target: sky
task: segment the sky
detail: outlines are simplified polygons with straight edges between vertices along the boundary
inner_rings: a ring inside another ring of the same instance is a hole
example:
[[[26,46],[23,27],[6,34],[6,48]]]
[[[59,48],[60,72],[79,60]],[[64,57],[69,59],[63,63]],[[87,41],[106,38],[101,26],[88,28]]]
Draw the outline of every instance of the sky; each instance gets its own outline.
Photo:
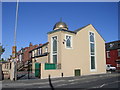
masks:
[[[60,19],[62,16],[62,21],[66,23],[68,26],[69,30],[73,31],[88,24],[92,24],[94,26],[104,39],[107,42],[118,40],[118,3],[116,2],[20,2],[19,5],[18,15],[17,34],[17,41],[16,39],[17,50],[19,50],[22,48],[20,47],[25,47],[29,46],[30,41],[31,42],[34,44],[46,43],[48,41],[47,38],[47,32],[52,31],[54,26]],[[6,50],[2,57],[6,59],[7,58],[12,54],[12,47],[14,44],[14,35],[15,19],[16,7],[16,3],[14,2],[3,2],[2,5],[2,43]]]

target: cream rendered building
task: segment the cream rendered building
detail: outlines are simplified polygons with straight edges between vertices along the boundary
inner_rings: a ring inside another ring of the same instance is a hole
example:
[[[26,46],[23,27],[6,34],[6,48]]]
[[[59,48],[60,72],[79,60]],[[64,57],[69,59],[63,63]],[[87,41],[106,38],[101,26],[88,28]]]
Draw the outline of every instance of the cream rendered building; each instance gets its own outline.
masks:
[[[63,22],[61,21],[57,23],[56,23],[53,29],[53,31],[49,32],[48,33],[48,43],[42,45],[35,49],[31,51],[32,55],[32,69],[34,73],[35,71],[35,63],[40,63],[39,74],[40,74],[40,78],[48,78],[48,75],[51,75],[52,78],[58,77],[62,77],[77,76],[84,75],[97,74],[106,73],[106,69],[105,50],[105,42],[103,38],[101,36],[91,24],[88,25],[73,31],[68,30],[68,26]]]

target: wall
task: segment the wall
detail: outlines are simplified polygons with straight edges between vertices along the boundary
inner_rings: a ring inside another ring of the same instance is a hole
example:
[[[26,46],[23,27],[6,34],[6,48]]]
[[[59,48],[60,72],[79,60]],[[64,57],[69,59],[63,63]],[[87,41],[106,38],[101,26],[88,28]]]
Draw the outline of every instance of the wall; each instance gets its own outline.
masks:
[[[35,58],[32,58],[32,73],[35,73]]]
[[[51,58],[52,60],[51,55],[51,37],[56,36],[57,36],[57,41],[58,39],[57,43],[59,43],[58,46],[57,51],[58,49],[57,53],[58,52],[57,54],[58,58],[58,63],[61,63],[61,46],[62,42],[61,39],[62,41],[61,36],[61,30],[60,32],[56,32],[51,34],[48,34],[48,41],[49,43],[48,48],[48,52],[50,52],[50,60],[51,64],[52,62]]]
[[[117,67],[117,63],[115,61],[119,59],[120,59],[120,57],[118,57],[118,50],[116,49],[114,50],[110,50],[110,58],[107,58],[107,50],[106,53],[106,64],[110,64],[120,70],[120,68]]]
[[[42,56],[44,57],[40,57],[36,58],[36,62],[41,63],[47,63],[48,59],[48,56]]]
[[[2,66],[3,75],[4,79],[9,79],[10,77],[10,72],[11,68],[10,64],[12,63],[9,62],[7,63],[3,63]]]
[[[59,70],[47,70],[47,71],[42,68],[42,78],[44,78],[48,76],[48,74],[51,74],[51,76],[56,77],[60,76],[62,72],[65,77],[72,76],[74,76],[74,70],[76,69],[80,69],[81,71],[81,75],[98,74],[102,73],[106,73],[106,68],[105,51],[105,41],[103,39],[94,28],[92,25],[89,25],[78,32],[77,34],[66,32],[61,31],[52,33],[53,34],[48,34],[48,39],[49,43],[48,50],[50,53],[51,49],[51,37],[54,36],[58,36],[58,63],[61,63],[61,69]],[[89,31],[91,31],[95,33],[95,37],[96,53],[96,69],[95,71],[91,71],[90,68],[90,49],[89,44],[90,46],[89,39]],[[63,43],[65,38],[66,33],[67,34],[72,35],[72,43],[73,41],[72,48],[70,49],[66,49],[65,47],[65,43]],[[50,58],[51,60],[52,62],[52,58]],[[44,63],[43,66],[44,68]]]
[[[44,66],[45,67],[44,65],[46,64],[41,64],[41,73],[42,71],[41,75],[41,79],[49,78],[48,77],[49,75],[53,78],[61,77],[61,70],[57,69],[59,70],[45,70]]]
[[[77,64],[79,64],[78,66],[82,69],[81,72],[82,76],[83,75],[93,74],[106,73],[106,68],[105,64],[106,66],[105,53],[105,42],[102,38],[94,28],[92,25],[91,25],[87,26],[88,27],[82,29],[82,30],[77,33],[76,44],[78,46],[75,46],[79,49],[76,51],[78,55],[79,56],[75,59],[79,59],[77,60]],[[89,44],[90,46],[89,39],[89,33],[90,31],[94,32],[95,36],[96,53],[96,70],[92,71],[91,72],[90,65],[90,48]]]

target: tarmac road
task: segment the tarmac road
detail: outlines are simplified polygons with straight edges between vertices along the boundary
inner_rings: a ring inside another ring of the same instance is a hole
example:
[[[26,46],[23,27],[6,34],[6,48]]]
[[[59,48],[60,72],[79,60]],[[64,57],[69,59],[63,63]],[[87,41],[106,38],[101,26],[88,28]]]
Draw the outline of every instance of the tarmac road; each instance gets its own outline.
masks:
[[[5,89],[3,88],[12,88],[12,90],[17,88],[21,90],[22,89],[26,90],[26,89],[30,90],[31,89],[36,89],[36,88],[40,90],[40,89],[45,88],[49,88],[48,90],[51,88],[53,89],[51,90],[56,90],[57,88],[61,89],[65,88],[69,90],[69,89],[73,90],[73,88],[78,90],[81,89],[90,90],[88,89],[104,88],[116,88],[116,89],[120,88],[120,74],[118,73],[110,73],[108,74],[92,75],[83,76],[73,77],[68,77],[48,79],[35,79],[23,80],[13,81],[9,81],[7,80],[3,81],[2,86],[3,90]]]

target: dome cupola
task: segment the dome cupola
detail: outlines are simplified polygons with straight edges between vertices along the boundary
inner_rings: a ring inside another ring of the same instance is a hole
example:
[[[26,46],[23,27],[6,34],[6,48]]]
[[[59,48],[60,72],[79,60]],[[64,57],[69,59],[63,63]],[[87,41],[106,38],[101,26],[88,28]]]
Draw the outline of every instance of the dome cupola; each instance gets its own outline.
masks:
[[[64,30],[68,30],[68,25],[67,27],[66,23],[62,22],[62,20],[61,20],[55,24],[53,30],[64,29]]]

